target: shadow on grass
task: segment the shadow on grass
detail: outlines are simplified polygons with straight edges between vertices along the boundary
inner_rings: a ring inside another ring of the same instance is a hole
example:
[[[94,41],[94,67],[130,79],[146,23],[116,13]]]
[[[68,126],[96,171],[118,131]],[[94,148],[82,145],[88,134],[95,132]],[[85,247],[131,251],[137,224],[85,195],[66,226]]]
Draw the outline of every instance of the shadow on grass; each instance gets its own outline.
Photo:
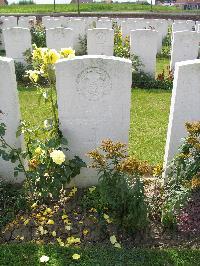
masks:
[[[49,261],[46,265],[62,266],[71,265],[89,265],[93,266],[100,265],[105,266],[118,265],[122,266],[127,265],[143,265],[147,266],[166,265],[199,265],[200,257],[200,250],[174,249],[117,249],[110,246],[95,245],[79,248],[66,248],[55,245],[48,245],[22,244],[13,244],[11,245],[2,245],[0,248],[0,265],[3,266],[18,266],[25,265],[34,266],[41,265],[39,260],[42,255],[45,255],[49,257]],[[79,260],[73,260],[72,256],[75,252],[81,256]]]

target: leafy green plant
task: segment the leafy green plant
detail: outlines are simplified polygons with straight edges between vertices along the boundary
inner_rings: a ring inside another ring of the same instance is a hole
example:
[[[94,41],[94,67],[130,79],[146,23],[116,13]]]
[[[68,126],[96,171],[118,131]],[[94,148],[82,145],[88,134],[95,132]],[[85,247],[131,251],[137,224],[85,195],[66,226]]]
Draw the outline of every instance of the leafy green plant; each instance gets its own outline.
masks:
[[[80,47],[78,52],[76,52],[77,57],[78,56],[85,55],[87,54],[87,36],[86,34],[82,36],[80,34],[78,39],[79,41],[79,45]]]
[[[41,22],[38,21],[34,23],[33,21],[32,26],[30,30],[32,39],[32,44],[34,44],[38,47],[46,47],[46,34],[45,29]]]
[[[121,29],[117,24],[113,23],[114,33],[114,56],[119,57],[130,59],[132,62],[132,67],[133,71],[136,71],[137,73],[142,65],[142,64],[138,56],[130,54],[130,41],[128,36],[125,38],[122,37],[122,34]]]
[[[4,123],[0,123],[0,156],[5,160],[17,164],[14,170],[14,174],[16,177],[19,173],[23,173],[25,177],[24,187],[26,191],[26,196],[32,201],[38,200],[43,201],[47,201],[58,198],[62,189],[64,189],[64,185],[70,182],[72,178],[79,174],[81,168],[86,166],[84,162],[80,158],[76,156],[72,160],[67,159],[62,150],[68,150],[66,140],[61,136],[55,135],[51,137],[42,142],[38,140],[32,140],[31,136],[29,137],[29,141],[26,153],[19,148],[12,147],[5,139],[6,128]],[[30,135],[35,134],[31,129],[25,127],[23,124],[18,131],[18,136],[21,131]],[[28,160],[28,169],[25,168],[24,163],[24,159]]]
[[[79,174],[81,168],[87,166],[80,158],[76,156],[72,159],[67,158],[63,151],[68,151],[67,140],[66,140],[59,129],[59,122],[57,114],[57,100],[54,96],[55,86],[55,73],[54,64],[60,57],[67,58],[74,56],[74,51],[71,49],[62,49],[59,54],[56,51],[45,48],[39,48],[35,47],[29,59],[33,70],[27,71],[27,75],[37,88],[42,98],[51,106],[52,116],[45,120],[43,128],[39,128],[31,129],[27,123],[23,122],[20,126],[16,136],[20,136],[22,132],[26,134],[27,142],[27,148],[25,152],[20,149],[10,146],[7,142],[5,138],[6,129],[5,124],[1,123],[0,132],[0,155],[3,159],[17,164],[14,174],[17,176],[19,172],[23,172],[25,179],[24,186],[31,201],[39,200],[45,202],[53,199],[57,199],[62,189],[64,189],[65,184],[70,182],[72,178]],[[48,87],[41,87],[38,81],[41,76],[45,80]],[[45,135],[44,141],[40,141],[36,136],[41,134]],[[24,168],[23,160],[28,160],[28,169]]]
[[[114,143],[110,140],[104,140],[99,148],[89,153],[89,157],[93,160],[91,167],[97,169],[99,177],[99,185],[100,199],[104,205],[108,207],[113,219],[121,226],[128,231],[136,232],[137,230],[141,231],[145,230],[148,224],[148,209],[144,192],[142,177],[145,174],[151,172],[151,167],[145,162],[141,162],[136,159],[127,156],[126,145],[118,142]]]
[[[170,26],[168,29],[168,32],[166,36],[163,40],[162,43],[162,47],[161,51],[157,56],[157,57],[166,58],[170,58],[171,54],[171,43],[172,33],[172,29]]]
[[[15,62],[15,69],[16,79],[18,83],[23,83],[28,81],[27,77],[25,76],[26,72],[29,68],[29,66],[20,62]]]
[[[166,187],[166,198],[165,202],[163,206],[163,210],[162,221],[165,226],[171,227],[175,225],[177,221],[175,213],[178,215],[179,211],[186,203],[193,190],[197,191],[196,190],[200,188],[200,121],[190,123],[186,123],[186,126],[188,134],[179,150],[179,154],[173,159],[169,167],[169,172],[168,177],[169,181]]]
[[[166,75],[165,70],[155,78],[151,75],[142,71],[133,71],[132,76],[132,86],[144,89],[161,89],[168,90],[172,89],[173,85],[173,76],[172,72],[168,69],[168,73]]]

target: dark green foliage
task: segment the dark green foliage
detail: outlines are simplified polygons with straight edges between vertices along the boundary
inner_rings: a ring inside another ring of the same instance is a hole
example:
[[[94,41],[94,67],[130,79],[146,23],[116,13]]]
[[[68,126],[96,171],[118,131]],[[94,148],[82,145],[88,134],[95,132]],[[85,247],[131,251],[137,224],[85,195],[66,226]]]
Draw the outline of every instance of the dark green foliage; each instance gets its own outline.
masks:
[[[148,74],[143,72],[136,72],[134,71],[132,75],[132,86],[135,87],[143,89],[159,89],[168,90],[172,89],[173,85],[173,79],[170,77],[166,77],[158,78],[160,77],[155,78]]]
[[[22,83],[26,82],[29,79],[27,78],[26,77],[26,72],[29,68],[28,66],[20,62],[15,62],[15,70],[16,78],[17,82]]]
[[[199,190],[200,186],[200,131],[200,121],[190,123],[186,123],[188,134],[179,150],[178,154],[172,161],[169,167],[168,176],[168,183],[166,189],[166,199],[163,207],[163,211],[162,220],[164,225],[168,227],[176,225],[177,221],[176,217],[179,213],[180,209],[184,207],[189,197],[195,190]]]
[[[13,219],[14,219],[16,214],[21,210],[25,210],[27,206],[26,202],[23,188],[15,185],[10,184],[5,182],[0,178],[0,228],[5,225]]]
[[[45,29],[42,24],[41,22],[36,22],[36,24],[34,24],[31,28],[32,44],[34,44],[38,47],[46,47],[46,34]]]
[[[116,223],[117,223],[128,231],[133,233],[137,232],[137,230],[141,231],[145,230],[148,224],[148,220],[147,217],[148,213],[147,209],[147,205],[145,201],[144,189],[142,181],[137,177],[134,182],[130,182],[130,176],[118,172],[110,173],[107,172],[101,175],[99,179],[99,183],[100,193],[102,203],[110,209],[113,217]]]
[[[168,32],[167,36],[163,39],[161,52],[157,55],[157,57],[164,58],[170,58],[171,52],[171,45],[172,31],[171,26],[168,31]]]
[[[31,5],[35,4],[33,0],[20,0],[18,4],[21,5]]]
[[[76,52],[76,56],[80,56],[88,54],[87,53],[87,36],[86,34],[83,36],[79,35],[79,44],[80,48],[79,51],[74,51]]]

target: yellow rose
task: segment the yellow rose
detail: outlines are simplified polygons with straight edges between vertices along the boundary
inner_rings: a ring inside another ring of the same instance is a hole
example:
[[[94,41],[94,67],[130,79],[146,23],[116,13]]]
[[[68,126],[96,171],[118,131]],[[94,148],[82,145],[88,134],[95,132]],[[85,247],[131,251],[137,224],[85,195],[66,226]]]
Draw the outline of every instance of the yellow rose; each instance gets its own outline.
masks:
[[[65,155],[62,151],[58,150],[53,150],[50,154],[51,159],[52,157],[53,162],[59,165],[61,165],[65,160]]]
[[[80,259],[80,255],[75,253],[75,254],[72,255],[72,259],[75,260],[76,260]]]
[[[43,151],[41,147],[37,147],[35,150],[35,154],[40,155],[44,154],[44,149]]]
[[[54,49],[49,49],[44,53],[44,57],[43,60],[44,58],[44,63],[47,64],[55,64],[60,58],[60,56],[58,52]]]
[[[62,58],[67,58],[71,59],[71,58],[75,57],[75,51],[70,47],[68,48],[61,48],[60,54]]]
[[[38,81],[40,72],[36,70],[30,70],[26,72],[28,74],[29,78],[31,81],[36,83]]]

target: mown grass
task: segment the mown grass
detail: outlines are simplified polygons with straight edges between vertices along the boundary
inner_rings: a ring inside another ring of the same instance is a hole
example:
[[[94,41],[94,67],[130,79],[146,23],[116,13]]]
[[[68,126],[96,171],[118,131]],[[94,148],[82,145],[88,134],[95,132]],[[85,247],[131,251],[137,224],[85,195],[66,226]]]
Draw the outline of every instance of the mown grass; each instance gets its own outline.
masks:
[[[107,3],[91,3],[93,4],[83,3],[85,4],[80,4],[80,11],[83,12],[127,12],[136,11],[140,12],[145,11],[151,11],[151,6],[149,5],[129,3],[128,4],[122,3],[121,4],[117,3],[105,4]],[[34,4],[32,5],[15,5],[1,6],[0,9],[0,13],[43,13],[54,12],[54,6],[51,4]],[[56,4],[56,8],[55,11],[58,12],[77,12],[77,4]],[[156,12],[183,12],[183,10],[177,7],[173,6],[169,7],[170,6],[163,6],[157,5],[159,6],[153,6],[153,11]]]
[[[164,70],[166,74],[170,63],[170,59],[168,58],[157,58],[156,73],[157,74],[159,74],[163,72],[163,70]]]
[[[150,90],[132,89],[131,108],[131,121],[130,126],[129,149],[130,154],[136,154],[140,158],[148,161],[154,164],[161,163],[163,159],[165,142],[169,111],[171,92],[160,90]],[[44,126],[43,125],[44,120],[51,117],[50,106],[41,101],[39,103],[39,95],[35,89],[20,87],[19,90],[20,102],[22,119],[30,122],[30,127]]]
[[[149,162],[153,164],[162,163],[164,155],[164,150],[166,139],[168,120],[169,112],[171,95],[171,91],[157,90],[150,90],[132,89],[131,114],[130,130],[129,141],[129,153],[133,155],[134,154],[143,160],[147,160]]]
[[[49,261],[43,265],[60,266],[72,265],[89,266],[126,266],[162,266],[166,265],[175,266],[179,265],[182,266],[186,266],[199,265],[200,257],[200,250],[184,249],[121,249],[117,249],[110,246],[95,245],[79,248],[67,248],[54,245],[45,245],[47,246],[32,244],[14,244],[10,245],[0,245],[0,266],[19,266],[24,265],[33,266],[42,265],[39,260],[42,255],[45,255],[49,257]],[[75,253],[80,254],[80,258],[78,261],[72,260],[72,255]]]

